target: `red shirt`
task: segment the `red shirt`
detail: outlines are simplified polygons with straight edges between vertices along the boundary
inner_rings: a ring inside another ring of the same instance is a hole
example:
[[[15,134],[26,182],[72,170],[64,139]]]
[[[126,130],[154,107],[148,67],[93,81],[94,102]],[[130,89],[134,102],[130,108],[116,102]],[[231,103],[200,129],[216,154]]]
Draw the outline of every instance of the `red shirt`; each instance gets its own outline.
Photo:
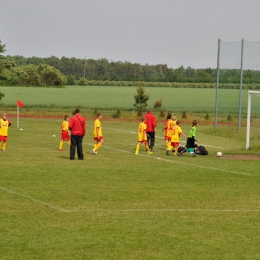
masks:
[[[147,128],[146,131],[147,132],[155,132],[156,123],[156,119],[154,115],[151,112],[147,112],[146,116],[145,114]]]
[[[85,136],[86,128],[86,123],[85,118],[84,118],[78,113],[72,117],[69,122],[69,130],[71,130],[71,135],[82,136],[84,137]]]

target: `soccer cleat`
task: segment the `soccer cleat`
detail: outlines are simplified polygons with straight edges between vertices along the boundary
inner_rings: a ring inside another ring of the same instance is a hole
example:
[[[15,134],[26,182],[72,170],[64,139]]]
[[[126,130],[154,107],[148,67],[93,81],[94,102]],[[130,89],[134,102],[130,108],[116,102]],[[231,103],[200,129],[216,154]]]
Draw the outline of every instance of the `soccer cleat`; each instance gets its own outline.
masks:
[[[196,157],[196,155],[197,154],[193,153],[192,157]]]
[[[135,155],[139,155],[139,153],[135,153]]]
[[[170,150],[166,150],[166,155],[169,155],[170,154]]]
[[[182,155],[183,154],[179,152],[177,155],[181,157]]]
[[[95,155],[99,155],[98,154],[95,150],[94,148],[93,150],[92,150]]]
[[[60,148],[59,147],[59,151],[62,151],[64,149]]]
[[[148,154],[149,155],[153,154],[153,152],[149,151]]]

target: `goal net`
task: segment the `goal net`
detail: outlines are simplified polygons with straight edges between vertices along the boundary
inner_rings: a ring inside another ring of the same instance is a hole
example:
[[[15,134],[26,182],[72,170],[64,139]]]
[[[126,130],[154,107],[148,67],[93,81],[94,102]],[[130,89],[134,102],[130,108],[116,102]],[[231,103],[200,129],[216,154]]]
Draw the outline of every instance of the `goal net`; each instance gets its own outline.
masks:
[[[246,145],[246,149],[247,149],[255,147],[259,148],[260,146],[260,91],[248,91],[248,101],[247,120],[247,124]]]

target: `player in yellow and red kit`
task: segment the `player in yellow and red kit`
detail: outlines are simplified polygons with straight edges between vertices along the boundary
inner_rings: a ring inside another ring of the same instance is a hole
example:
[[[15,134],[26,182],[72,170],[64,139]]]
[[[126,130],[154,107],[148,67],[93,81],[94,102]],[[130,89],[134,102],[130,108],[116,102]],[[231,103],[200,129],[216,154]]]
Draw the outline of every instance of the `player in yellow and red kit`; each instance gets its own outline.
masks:
[[[94,122],[94,127],[93,131],[94,139],[94,147],[92,151],[96,156],[98,153],[98,149],[103,145],[104,139],[103,141],[102,129],[100,121],[102,118],[102,114],[98,112],[96,120]]]
[[[62,131],[61,132],[61,140],[59,146],[59,150],[62,151],[63,147],[63,145],[64,141],[68,141],[68,144],[69,148],[71,144],[70,140],[69,123],[69,116],[67,115],[64,116],[64,121],[62,123],[61,127]]]
[[[7,118],[7,116],[5,112],[2,116],[2,119],[0,119],[0,138],[1,146],[1,150],[4,151],[6,150],[6,144],[8,137],[8,129],[10,125],[11,127],[11,123]]]
[[[182,135],[187,138],[187,136],[183,133],[181,128],[180,126],[180,122],[178,119],[175,126],[173,126],[172,133],[171,141],[171,145],[168,150],[167,148],[166,154],[169,155],[169,152],[172,150],[174,150],[174,155],[176,155],[178,151],[179,142],[180,138],[180,135]]]
[[[139,124],[138,131],[138,142],[136,147],[136,151],[135,154],[137,155],[139,154],[140,146],[143,142],[145,144],[146,150],[148,154],[148,155],[152,154],[152,153],[149,148],[148,143],[147,134],[146,132],[147,126],[145,122],[145,118],[143,116],[141,119],[142,122]]]

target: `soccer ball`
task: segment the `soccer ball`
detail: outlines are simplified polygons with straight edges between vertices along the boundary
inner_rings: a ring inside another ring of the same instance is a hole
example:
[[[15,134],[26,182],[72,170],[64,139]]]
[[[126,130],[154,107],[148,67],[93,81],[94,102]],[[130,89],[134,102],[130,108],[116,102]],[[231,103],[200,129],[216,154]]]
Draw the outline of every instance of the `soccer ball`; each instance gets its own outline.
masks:
[[[217,152],[217,157],[221,157],[222,156],[222,152]]]

